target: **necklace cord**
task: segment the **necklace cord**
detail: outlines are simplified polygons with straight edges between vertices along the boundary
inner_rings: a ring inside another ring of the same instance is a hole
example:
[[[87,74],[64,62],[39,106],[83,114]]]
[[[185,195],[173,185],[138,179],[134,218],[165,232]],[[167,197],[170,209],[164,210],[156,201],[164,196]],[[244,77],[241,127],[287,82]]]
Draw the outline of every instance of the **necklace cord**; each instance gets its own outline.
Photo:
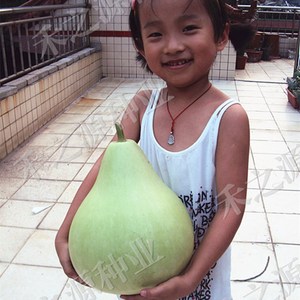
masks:
[[[168,113],[172,121],[172,123],[170,133],[172,135],[174,135],[174,127],[176,119],[181,115],[193,104],[203,96],[211,89],[212,85],[211,82],[209,86],[202,94],[201,94],[186,107],[178,114],[177,115],[174,119],[170,111],[168,102],[168,90],[166,95],[167,99],[167,103],[166,104]]]

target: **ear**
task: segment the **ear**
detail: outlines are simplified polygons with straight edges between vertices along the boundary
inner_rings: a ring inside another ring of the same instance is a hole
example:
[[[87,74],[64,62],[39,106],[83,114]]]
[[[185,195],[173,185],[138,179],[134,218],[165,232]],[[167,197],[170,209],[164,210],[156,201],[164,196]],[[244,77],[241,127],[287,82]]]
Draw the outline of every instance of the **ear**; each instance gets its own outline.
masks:
[[[229,39],[229,35],[230,27],[229,23],[226,23],[225,28],[222,35],[219,39],[217,43],[217,51],[221,51],[225,48],[227,44]]]

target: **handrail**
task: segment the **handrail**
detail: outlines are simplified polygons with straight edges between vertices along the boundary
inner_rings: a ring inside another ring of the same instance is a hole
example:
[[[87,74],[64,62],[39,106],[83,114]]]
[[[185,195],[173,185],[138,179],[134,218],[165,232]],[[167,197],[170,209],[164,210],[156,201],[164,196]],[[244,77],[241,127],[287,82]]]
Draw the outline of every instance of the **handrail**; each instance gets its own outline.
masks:
[[[284,34],[291,37],[296,37],[298,34],[298,28],[300,25],[300,7],[296,6],[276,6],[262,5],[258,5],[257,8],[256,15],[253,19],[249,21],[253,24],[254,28],[261,32],[275,32],[279,34]],[[238,8],[243,11],[249,9],[250,5],[238,5]]]
[[[48,65],[60,59],[90,46],[89,31],[89,6],[86,0],[85,4],[67,5],[49,5],[33,7],[26,7],[8,8],[0,9],[0,16],[8,15],[8,17],[5,22],[0,23],[0,58],[3,63],[0,64],[0,86],[10,81],[26,74],[43,66]],[[23,19],[18,17],[20,13],[24,14]],[[37,13],[47,11],[50,13],[44,14]],[[54,14],[55,10],[59,10],[59,14]]]
[[[6,8],[1,8],[0,11],[0,15],[14,14],[21,13],[33,12],[44,11],[55,10],[60,9],[79,8],[89,8],[89,5],[83,4],[76,4],[72,5],[47,5],[40,7],[42,6],[28,6],[24,7]]]
[[[271,9],[288,10],[299,10],[300,12],[300,7],[296,6],[273,6],[263,5],[259,5],[258,4],[257,9]],[[251,6],[249,5],[238,5],[239,8],[248,8]]]

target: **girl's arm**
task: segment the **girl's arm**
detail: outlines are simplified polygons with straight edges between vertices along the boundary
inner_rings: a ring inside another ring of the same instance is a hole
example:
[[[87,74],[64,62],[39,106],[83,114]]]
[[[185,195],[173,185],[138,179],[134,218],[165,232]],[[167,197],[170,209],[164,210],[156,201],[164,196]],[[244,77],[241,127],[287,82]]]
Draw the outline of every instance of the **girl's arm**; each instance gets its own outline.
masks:
[[[193,292],[210,269],[226,250],[230,244],[241,222],[245,208],[246,196],[248,167],[249,145],[249,127],[247,115],[241,106],[235,105],[227,110],[223,116],[220,126],[216,156],[216,180],[218,196],[218,210],[200,245],[195,252],[189,264],[184,273],[169,280],[151,289],[142,290],[140,295],[132,296],[121,296],[125,299],[131,300],[148,299],[171,300],[186,296]]]
[[[67,276],[80,282],[81,283],[85,283],[78,276],[72,265],[69,254],[68,245],[68,240],[69,230],[73,219],[79,207],[93,186],[96,180],[104,153],[103,153],[94,165],[82,183],[74,198],[63,222],[56,236],[55,243],[56,250],[61,264],[65,273]],[[136,142],[139,140],[140,122],[140,117],[141,109],[144,109],[145,105],[145,100],[147,96],[146,92],[141,92],[133,98],[125,112],[121,122],[123,127],[126,138],[135,140]],[[115,134],[112,140],[113,141],[117,139]]]
[[[230,107],[223,116],[220,126],[216,156],[216,179],[218,199],[218,209],[216,214],[192,260],[186,274],[192,282],[192,286],[196,287],[209,270],[226,250],[234,237],[239,227],[242,220],[245,208],[247,192],[248,163],[249,155],[249,144],[250,142],[248,118],[242,107],[238,105]]]

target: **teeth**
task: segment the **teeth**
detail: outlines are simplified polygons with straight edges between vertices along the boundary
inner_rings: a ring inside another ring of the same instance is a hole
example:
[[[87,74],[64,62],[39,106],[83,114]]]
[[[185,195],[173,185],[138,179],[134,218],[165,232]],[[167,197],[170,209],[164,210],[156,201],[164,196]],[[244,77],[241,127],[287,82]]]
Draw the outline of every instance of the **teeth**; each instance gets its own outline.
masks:
[[[173,66],[179,66],[184,64],[188,62],[188,60],[181,60],[183,61],[179,61],[169,62],[168,65]]]

